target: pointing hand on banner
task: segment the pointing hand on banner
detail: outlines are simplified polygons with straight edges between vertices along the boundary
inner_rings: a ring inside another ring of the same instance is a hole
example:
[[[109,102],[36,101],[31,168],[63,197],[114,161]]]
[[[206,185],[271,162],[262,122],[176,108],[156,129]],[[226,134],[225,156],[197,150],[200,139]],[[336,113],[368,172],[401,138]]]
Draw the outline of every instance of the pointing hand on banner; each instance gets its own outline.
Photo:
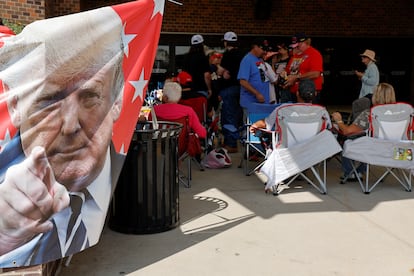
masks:
[[[5,253],[23,244],[38,234],[49,231],[53,227],[52,223],[48,220],[53,214],[58,212],[65,208],[69,205],[69,195],[65,187],[56,181],[44,150],[42,147],[35,147],[28,158],[23,162],[10,168],[6,174],[5,180],[0,187],[0,210],[2,214],[0,218],[0,255]]]

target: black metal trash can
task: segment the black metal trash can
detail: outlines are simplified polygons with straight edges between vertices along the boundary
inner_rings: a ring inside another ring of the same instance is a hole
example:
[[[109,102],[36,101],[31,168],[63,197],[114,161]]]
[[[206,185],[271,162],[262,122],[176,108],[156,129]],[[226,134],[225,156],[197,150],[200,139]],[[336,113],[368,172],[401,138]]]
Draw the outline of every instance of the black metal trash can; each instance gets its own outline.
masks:
[[[109,219],[109,227],[116,231],[131,234],[147,234],[167,231],[179,225],[179,191],[178,158],[178,137],[183,125],[177,123],[160,121],[158,129],[154,129],[152,122],[138,123],[130,146],[113,196]]]

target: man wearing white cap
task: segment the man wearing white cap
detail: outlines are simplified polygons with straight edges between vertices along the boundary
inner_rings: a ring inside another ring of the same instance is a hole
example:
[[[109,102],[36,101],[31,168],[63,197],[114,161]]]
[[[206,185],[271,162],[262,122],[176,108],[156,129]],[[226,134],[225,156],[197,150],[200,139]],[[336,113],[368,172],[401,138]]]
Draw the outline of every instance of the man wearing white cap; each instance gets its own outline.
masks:
[[[191,87],[191,91],[182,95],[183,99],[202,96],[209,98],[212,93],[211,82],[211,78],[210,67],[208,58],[205,54],[204,49],[204,40],[203,36],[199,34],[196,34],[191,37],[191,45],[190,49],[188,53],[185,57],[183,66],[183,70],[189,73],[192,77]]]
[[[222,100],[221,121],[223,129],[224,143],[224,147],[231,153],[237,152],[238,129],[242,118],[242,110],[239,103],[240,95],[240,85],[237,76],[243,55],[238,47],[238,39],[236,33],[229,31],[224,34],[223,41],[225,49],[221,62],[221,67],[224,67],[223,76],[221,80],[221,89],[219,94]]]
[[[379,83],[379,71],[377,66],[375,63],[376,61],[375,56],[375,52],[371,50],[367,49],[360,55],[363,62],[367,67],[364,73],[357,71],[355,73],[362,83],[361,89],[360,91],[359,98],[366,97],[371,98],[374,89]]]

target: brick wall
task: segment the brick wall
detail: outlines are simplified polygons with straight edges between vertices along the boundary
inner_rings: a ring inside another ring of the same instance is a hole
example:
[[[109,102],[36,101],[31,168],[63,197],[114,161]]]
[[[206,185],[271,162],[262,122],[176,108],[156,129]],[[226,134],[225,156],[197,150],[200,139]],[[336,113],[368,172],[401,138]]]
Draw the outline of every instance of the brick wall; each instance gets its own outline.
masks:
[[[300,30],[315,36],[341,37],[412,37],[414,33],[414,22],[412,18],[414,11],[414,2],[407,0],[384,1],[366,0],[367,1],[353,0],[334,1],[330,0],[293,0],[289,1],[273,0],[235,0],[231,1],[213,0],[177,0],[183,3],[182,7],[166,1],[163,27],[162,32],[203,33],[222,33],[230,29],[242,35],[270,34],[276,34],[280,36],[289,35]],[[34,20],[49,17],[72,13],[102,6],[125,2],[120,0],[0,0],[0,16],[12,20],[26,24]],[[255,15],[255,7],[260,5],[271,5],[269,19],[257,19]]]
[[[353,0],[336,1],[328,0],[310,0],[272,1],[270,17],[266,19],[256,19],[254,9],[257,1],[248,1],[244,0],[236,1],[206,0],[193,1],[183,0],[184,6],[178,6],[170,3],[166,3],[163,28],[163,32],[186,32],[219,33],[231,29],[240,34],[267,34],[290,35],[300,30],[315,36],[331,36],[336,37],[340,36],[361,37],[409,37],[414,35],[414,22],[411,18],[414,13],[414,2],[406,0],[384,1],[375,1],[369,0],[365,1]]]
[[[21,23],[26,24],[36,19],[40,19],[45,18],[45,0],[0,0],[0,17],[7,19],[15,23]]]

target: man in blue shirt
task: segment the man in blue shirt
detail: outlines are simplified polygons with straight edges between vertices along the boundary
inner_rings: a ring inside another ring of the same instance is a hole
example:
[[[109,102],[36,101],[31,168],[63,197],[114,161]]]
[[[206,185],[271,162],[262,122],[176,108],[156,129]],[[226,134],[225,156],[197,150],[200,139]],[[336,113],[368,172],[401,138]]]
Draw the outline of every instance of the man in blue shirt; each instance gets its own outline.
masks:
[[[237,77],[241,85],[240,92],[240,104],[244,109],[248,109],[251,103],[269,103],[270,99],[269,94],[269,80],[266,76],[263,70],[267,67],[263,66],[264,61],[263,59],[269,47],[268,41],[262,38],[256,38],[251,45],[251,50],[245,55],[240,64],[240,68]]]

